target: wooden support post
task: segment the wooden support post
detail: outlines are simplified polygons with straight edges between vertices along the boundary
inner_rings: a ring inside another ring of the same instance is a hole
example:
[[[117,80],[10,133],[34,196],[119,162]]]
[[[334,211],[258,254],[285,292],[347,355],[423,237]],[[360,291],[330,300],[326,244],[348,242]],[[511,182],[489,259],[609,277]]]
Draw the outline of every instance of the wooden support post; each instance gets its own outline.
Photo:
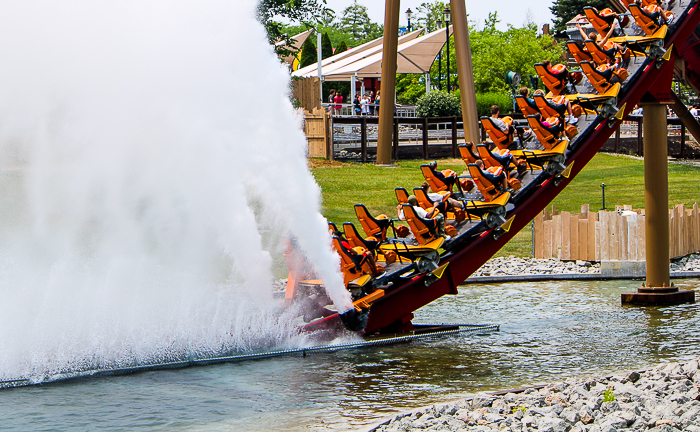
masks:
[[[377,157],[376,162],[380,165],[391,165],[392,121],[394,117],[395,99],[395,86],[396,80],[398,37],[400,6],[400,0],[385,0],[385,14],[383,56],[381,78],[381,100],[379,116],[379,129],[378,136]]]
[[[464,127],[465,141],[470,141],[476,143],[479,137],[478,128],[479,128],[478,115],[475,93],[475,89],[468,24],[465,0],[450,0],[454,37],[454,43],[457,65],[457,72],[460,90],[460,96],[462,107],[462,115]]]
[[[398,160],[399,146],[399,122],[398,118],[394,118],[393,121],[393,160],[396,161]]]
[[[614,152],[617,153],[619,152],[620,134],[621,136],[620,128],[618,127],[615,132],[614,147]]]
[[[643,153],[643,118],[640,118],[637,124],[637,156],[641,156]]]

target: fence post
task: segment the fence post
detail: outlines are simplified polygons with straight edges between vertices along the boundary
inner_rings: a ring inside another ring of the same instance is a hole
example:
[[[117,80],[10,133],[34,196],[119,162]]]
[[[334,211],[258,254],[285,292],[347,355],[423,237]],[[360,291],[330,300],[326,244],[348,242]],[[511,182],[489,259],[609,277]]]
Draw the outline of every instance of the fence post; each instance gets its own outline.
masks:
[[[685,127],[682,123],[681,126],[681,131],[680,146],[681,144],[680,153],[680,157],[684,159],[685,153]]]
[[[366,164],[367,160],[367,118],[363,116],[361,119],[360,127],[361,131],[361,161]]]
[[[643,152],[642,147],[643,149],[643,121],[641,117],[638,121],[637,126],[637,152],[637,156],[641,156]]]
[[[429,140],[428,133],[428,118],[424,116],[423,121],[423,134],[422,138],[423,142],[423,157],[424,159],[428,159],[428,138]]]
[[[452,138],[452,158],[456,158],[458,154],[457,137],[457,117],[453,117],[451,126]]]
[[[393,160],[396,161],[398,160],[399,140],[399,122],[398,118],[394,117],[393,132]]]
[[[620,127],[618,127],[615,132],[614,151],[616,153],[618,153],[620,140],[620,135],[621,135],[620,131]]]

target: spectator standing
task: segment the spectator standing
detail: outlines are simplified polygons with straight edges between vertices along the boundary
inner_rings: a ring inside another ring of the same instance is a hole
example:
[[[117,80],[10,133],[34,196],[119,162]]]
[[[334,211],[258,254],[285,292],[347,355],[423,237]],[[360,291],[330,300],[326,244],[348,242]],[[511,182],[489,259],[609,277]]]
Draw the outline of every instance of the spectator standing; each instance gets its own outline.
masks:
[[[340,115],[342,111],[343,96],[338,92],[337,91],[334,98],[336,115]]]
[[[359,116],[361,115],[361,108],[360,93],[358,92],[357,91],[353,101],[353,107],[354,115]]]
[[[335,96],[335,90],[333,89],[330,90],[329,98],[328,98],[330,114],[333,115],[334,115],[335,112],[334,108]]]
[[[363,116],[365,116],[369,115],[369,98],[366,94],[362,96],[361,105],[361,111]]]

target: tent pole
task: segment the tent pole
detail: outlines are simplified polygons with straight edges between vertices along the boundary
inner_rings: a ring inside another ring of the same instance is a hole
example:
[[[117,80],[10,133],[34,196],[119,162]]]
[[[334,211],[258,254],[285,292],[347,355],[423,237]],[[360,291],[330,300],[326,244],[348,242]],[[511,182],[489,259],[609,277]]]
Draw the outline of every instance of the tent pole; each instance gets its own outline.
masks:
[[[317,55],[318,66],[317,68],[318,72],[319,84],[319,88],[320,106],[322,107],[323,101],[324,103],[323,96],[323,83],[322,62],[323,58],[322,57],[322,34],[319,32],[317,32],[317,48],[318,46]]]
[[[475,91],[467,15],[465,0],[451,0],[452,17],[456,57],[457,63],[457,73],[459,82],[465,138],[465,142],[480,143],[478,121],[478,115],[475,96]]]
[[[379,114],[379,123],[377,157],[376,164],[381,165],[390,165],[393,139],[393,127],[396,74],[397,62],[398,32],[400,9],[400,0],[386,0],[385,7],[385,15],[384,38],[381,83],[381,94]]]

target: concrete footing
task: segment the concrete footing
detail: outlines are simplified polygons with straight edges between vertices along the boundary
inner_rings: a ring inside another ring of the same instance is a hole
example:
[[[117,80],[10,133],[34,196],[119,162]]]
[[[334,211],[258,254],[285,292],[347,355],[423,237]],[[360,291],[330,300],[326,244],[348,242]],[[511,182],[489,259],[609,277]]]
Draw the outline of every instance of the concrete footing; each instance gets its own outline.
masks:
[[[601,261],[600,273],[602,277],[614,279],[617,278],[628,278],[628,277],[644,279],[646,276],[646,261]]]
[[[695,302],[695,291],[680,290],[676,287],[672,286],[670,287],[652,288],[642,287],[638,289],[637,293],[625,293],[621,294],[621,301],[622,305],[655,306],[668,306]]]

